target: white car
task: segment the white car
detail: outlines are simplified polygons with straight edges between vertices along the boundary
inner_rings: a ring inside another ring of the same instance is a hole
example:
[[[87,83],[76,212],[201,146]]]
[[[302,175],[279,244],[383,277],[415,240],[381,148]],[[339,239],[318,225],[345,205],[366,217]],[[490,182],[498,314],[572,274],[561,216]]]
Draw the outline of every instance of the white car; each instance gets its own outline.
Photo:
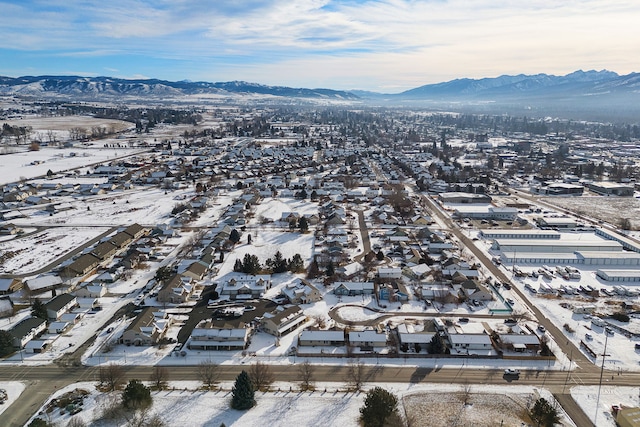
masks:
[[[504,374],[504,375],[511,376],[518,376],[520,375],[520,371],[517,369],[507,368],[509,369],[505,369]]]

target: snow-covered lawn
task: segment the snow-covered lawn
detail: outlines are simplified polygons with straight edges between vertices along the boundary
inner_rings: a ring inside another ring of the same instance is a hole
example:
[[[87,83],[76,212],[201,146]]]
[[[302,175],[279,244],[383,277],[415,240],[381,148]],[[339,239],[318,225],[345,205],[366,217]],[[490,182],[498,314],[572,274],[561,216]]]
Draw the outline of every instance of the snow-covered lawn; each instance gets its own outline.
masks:
[[[347,427],[359,426],[359,409],[363,406],[366,392],[345,392],[344,387],[333,383],[317,383],[314,392],[299,392],[297,384],[285,383],[276,383],[271,387],[273,391],[256,393],[256,406],[246,412],[229,409],[232,383],[221,383],[222,391],[199,391],[200,384],[192,382],[171,382],[169,390],[152,392],[153,402],[148,414],[158,414],[168,426],[180,425],[218,427],[223,423],[227,426],[256,426],[268,422],[269,426],[288,427],[292,425],[307,427],[340,425]],[[498,426],[520,427],[527,419],[524,415],[527,405],[531,405],[538,397],[553,399],[548,391],[525,386],[483,386],[481,391],[472,386],[467,404],[463,402],[464,391],[460,386],[433,384],[400,384],[390,383],[382,386],[399,397],[399,412],[417,426],[431,427],[452,425],[453,420],[463,421],[463,425],[484,426]],[[101,417],[103,409],[114,396],[100,393],[95,390],[95,383],[77,383],[57,392],[51,397],[58,397],[65,393],[79,388],[90,392],[83,405],[83,410],[75,416],[89,423]],[[56,410],[50,413],[51,422],[66,423],[71,417],[67,414],[62,415]],[[115,420],[102,420],[100,425],[106,427],[121,425]],[[562,420],[562,426],[575,426],[564,416]]]

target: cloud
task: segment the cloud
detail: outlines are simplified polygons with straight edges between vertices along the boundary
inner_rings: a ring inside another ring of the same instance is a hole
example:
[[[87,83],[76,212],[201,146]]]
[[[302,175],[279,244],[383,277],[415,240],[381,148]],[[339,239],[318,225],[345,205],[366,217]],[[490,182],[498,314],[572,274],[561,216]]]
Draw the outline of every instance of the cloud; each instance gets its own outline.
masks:
[[[151,2],[139,0],[69,0],[52,5],[47,0],[28,0],[14,4],[0,1],[4,21],[0,28],[0,48],[33,52],[44,57],[53,53],[77,59],[120,56],[120,62],[134,56],[141,59],[134,64],[141,66],[144,57],[156,65],[163,64],[162,73],[176,73],[175,78],[234,79],[240,75],[255,75],[255,81],[263,81],[260,76],[286,84],[290,80],[313,83],[344,81],[365,84],[369,87],[381,87],[400,78],[405,85],[420,84],[461,76],[478,77],[516,72],[567,72],[593,64],[627,73],[636,68],[635,58],[640,48],[639,11],[635,0],[532,0],[245,0],[219,0],[208,2],[197,0],[158,0]],[[133,76],[137,71],[115,63],[113,67]]]

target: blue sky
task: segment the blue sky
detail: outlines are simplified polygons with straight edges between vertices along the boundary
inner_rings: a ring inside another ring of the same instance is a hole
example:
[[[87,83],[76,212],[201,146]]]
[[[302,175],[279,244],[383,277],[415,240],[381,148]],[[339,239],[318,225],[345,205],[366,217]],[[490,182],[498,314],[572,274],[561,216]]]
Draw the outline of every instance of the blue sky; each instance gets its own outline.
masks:
[[[566,74],[579,69],[608,69],[623,74],[640,70],[640,6],[636,0],[236,0],[36,0],[0,1],[0,75],[71,75],[204,81],[243,80],[265,84],[315,88],[356,89],[396,92],[426,84],[466,77],[475,78],[524,73]]]

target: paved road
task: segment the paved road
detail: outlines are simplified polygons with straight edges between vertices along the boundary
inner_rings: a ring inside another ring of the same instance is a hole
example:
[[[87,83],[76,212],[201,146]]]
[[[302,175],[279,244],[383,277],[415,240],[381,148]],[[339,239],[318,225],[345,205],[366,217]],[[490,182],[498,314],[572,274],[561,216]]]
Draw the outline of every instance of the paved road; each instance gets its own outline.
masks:
[[[363,252],[360,254],[354,257],[354,261],[361,262],[364,257],[371,251],[370,238],[364,216],[364,212],[362,210],[358,210],[357,213],[358,214],[359,228],[363,245]]]
[[[515,292],[535,316],[537,321],[546,328],[548,334],[552,335],[556,343],[562,352],[571,357],[571,361],[578,369],[572,376],[574,380],[578,378],[586,384],[598,385],[601,370],[591,362],[571,341],[566,339],[562,331],[545,316],[527,297],[517,286],[512,286],[512,292]],[[436,202],[429,197],[422,195],[424,199],[430,207],[431,211],[444,223],[460,242],[470,250],[483,265],[487,269],[499,280],[503,282],[510,282],[509,278],[478,248],[472,240],[467,237],[451,219],[448,215],[442,212]],[[582,411],[569,395],[564,395],[564,389],[559,394],[564,396],[559,401],[567,413],[578,426],[586,426],[593,425]],[[633,373],[625,378],[640,378],[640,374]],[[619,381],[615,382],[619,386]]]
[[[0,426],[23,426],[52,392],[68,384],[80,381],[95,381],[98,377],[98,367],[61,367],[53,365],[31,367],[5,368],[0,369],[0,381],[25,381],[29,386],[18,400],[0,416]],[[503,385],[507,383],[501,369],[480,370],[462,366],[456,368],[397,366],[368,365],[365,370],[364,378],[366,383],[381,383],[394,382],[409,383],[476,384],[480,385],[491,384]],[[553,394],[563,395],[562,400],[567,406],[563,405],[572,419],[581,421],[579,407],[572,407],[567,400],[572,398],[562,393],[567,376],[566,372],[558,371],[530,370],[522,373],[519,379],[513,380],[512,384],[534,386],[549,389]],[[322,378],[323,382],[347,383],[347,366],[341,365],[331,366],[317,365],[315,369],[314,378]],[[197,366],[170,366],[170,380],[199,381],[200,377]],[[154,367],[147,366],[124,366],[125,380],[134,379],[148,380]],[[298,378],[297,370],[287,366],[273,365],[271,368],[276,378],[281,381],[297,382]],[[220,381],[232,381],[242,369],[248,369],[242,365],[221,365]],[[631,373],[615,378],[615,385],[636,386],[640,381],[640,374]],[[580,384],[593,385],[598,383],[599,376],[598,372],[583,372],[580,376]],[[579,426],[590,425],[576,421]]]

